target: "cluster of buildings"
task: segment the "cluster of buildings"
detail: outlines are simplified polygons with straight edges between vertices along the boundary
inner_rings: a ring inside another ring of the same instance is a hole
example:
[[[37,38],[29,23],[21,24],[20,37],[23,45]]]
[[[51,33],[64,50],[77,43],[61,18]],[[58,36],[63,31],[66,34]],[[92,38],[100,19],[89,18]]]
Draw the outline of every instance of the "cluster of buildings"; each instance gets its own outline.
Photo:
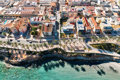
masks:
[[[57,15],[56,17],[57,5],[56,7],[57,3],[57,0],[4,0],[4,1],[2,0],[0,3],[5,2],[3,1],[7,2],[8,5],[1,5],[0,8],[0,24],[1,32],[8,33],[7,31],[4,31],[4,29],[9,29],[10,32],[11,30],[11,34],[12,34],[16,37],[14,38],[18,38],[22,37],[19,35],[21,35],[25,38],[30,38],[30,37],[32,34],[34,38],[49,38],[54,39],[52,38],[57,38],[56,36],[58,35],[57,31],[56,27],[57,29],[56,23]]]
[[[74,37],[79,37],[82,33],[82,35],[86,35],[90,34],[92,35],[96,34],[94,35],[103,35],[104,33],[107,34],[111,34],[111,35],[115,33],[115,32],[119,33],[115,35],[117,35],[120,34],[119,32],[120,28],[120,6],[117,1],[118,0],[67,0],[67,1],[64,6],[63,4],[60,9],[62,21],[62,26],[61,30],[62,34],[62,37],[71,37],[71,33]],[[65,36],[66,35],[68,36]]]
[[[21,36],[19,35],[21,35],[25,38],[30,38],[31,34],[35,38],[53,39],[73,37],[77,37],[85,35],[95,35],[93,34],[101,35],[104,33],[108,34],[112,34],[112,32],[116,31],[120,32],[120,1],[118,0],[0,0],[0,34],[3,35],[3,32],[5,36],[7,34],[5,33],[12,34],[13,34],[15,38],[20,38]]]

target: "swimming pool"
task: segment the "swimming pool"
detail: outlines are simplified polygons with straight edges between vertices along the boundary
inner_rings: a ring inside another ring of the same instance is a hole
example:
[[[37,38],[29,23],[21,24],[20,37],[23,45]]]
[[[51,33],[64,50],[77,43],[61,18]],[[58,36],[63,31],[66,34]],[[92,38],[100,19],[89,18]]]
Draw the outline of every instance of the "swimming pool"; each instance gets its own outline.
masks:
[[[7,22],[7,20],[5,20],[4,23],[5,25]]]

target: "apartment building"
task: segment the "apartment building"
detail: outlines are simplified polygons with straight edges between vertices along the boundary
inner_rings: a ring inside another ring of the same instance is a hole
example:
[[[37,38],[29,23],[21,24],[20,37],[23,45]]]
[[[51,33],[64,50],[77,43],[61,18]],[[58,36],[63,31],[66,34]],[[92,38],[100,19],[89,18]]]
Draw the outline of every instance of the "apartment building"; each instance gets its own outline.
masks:
[[[86,17],[83,17],[82,20],[85,27],[85,32],[89,34],[93,33],[92,32],[92,29]]]
[[[90,19],[91,23],[91,27],[92,27],[94,33],[100,34],[102,32],[101,29],[97,23],[94,17],[91,17]]]

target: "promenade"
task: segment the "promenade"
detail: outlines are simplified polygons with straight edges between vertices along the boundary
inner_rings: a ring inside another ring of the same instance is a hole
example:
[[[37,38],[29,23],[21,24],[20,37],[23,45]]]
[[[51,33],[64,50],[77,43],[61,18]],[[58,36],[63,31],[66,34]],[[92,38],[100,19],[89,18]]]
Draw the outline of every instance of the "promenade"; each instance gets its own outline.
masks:
[[[7,41],[11,39],[5,38],[0,38],[0,47],[2,48],[6,48],[14,50],[14,49],[17,50],[27,51],[38,52],[49,50],[56,48],[60,48],[67,52],[80,53],[95,53],[108,55],[115,56],[119,56],[120,58],[120,55],[114,52],[112,52],[104,50],[94,48],[89,44],[92,44],[92,42],[90,42],[86,43],[81,40],[76,39],[70,40],[63,40],[55,41],[52,43],[45,42],[43,43],[39,43],[35,42],[31,43],[29,42],[25,39],[21,39],[21,41],[19,38],[19,43],[17,40],[13,39],[11,40],[13,41],[9,42]],[[95,43],[94,41],[93,43]]]

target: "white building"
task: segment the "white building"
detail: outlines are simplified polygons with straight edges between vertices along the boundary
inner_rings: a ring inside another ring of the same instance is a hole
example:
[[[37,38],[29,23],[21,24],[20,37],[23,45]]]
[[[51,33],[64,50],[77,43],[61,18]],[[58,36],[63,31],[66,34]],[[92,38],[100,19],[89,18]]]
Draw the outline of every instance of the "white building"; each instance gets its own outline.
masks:
[[[76,23],[77,31],[85,30],[82,20],[83,19],[79,19]]]

